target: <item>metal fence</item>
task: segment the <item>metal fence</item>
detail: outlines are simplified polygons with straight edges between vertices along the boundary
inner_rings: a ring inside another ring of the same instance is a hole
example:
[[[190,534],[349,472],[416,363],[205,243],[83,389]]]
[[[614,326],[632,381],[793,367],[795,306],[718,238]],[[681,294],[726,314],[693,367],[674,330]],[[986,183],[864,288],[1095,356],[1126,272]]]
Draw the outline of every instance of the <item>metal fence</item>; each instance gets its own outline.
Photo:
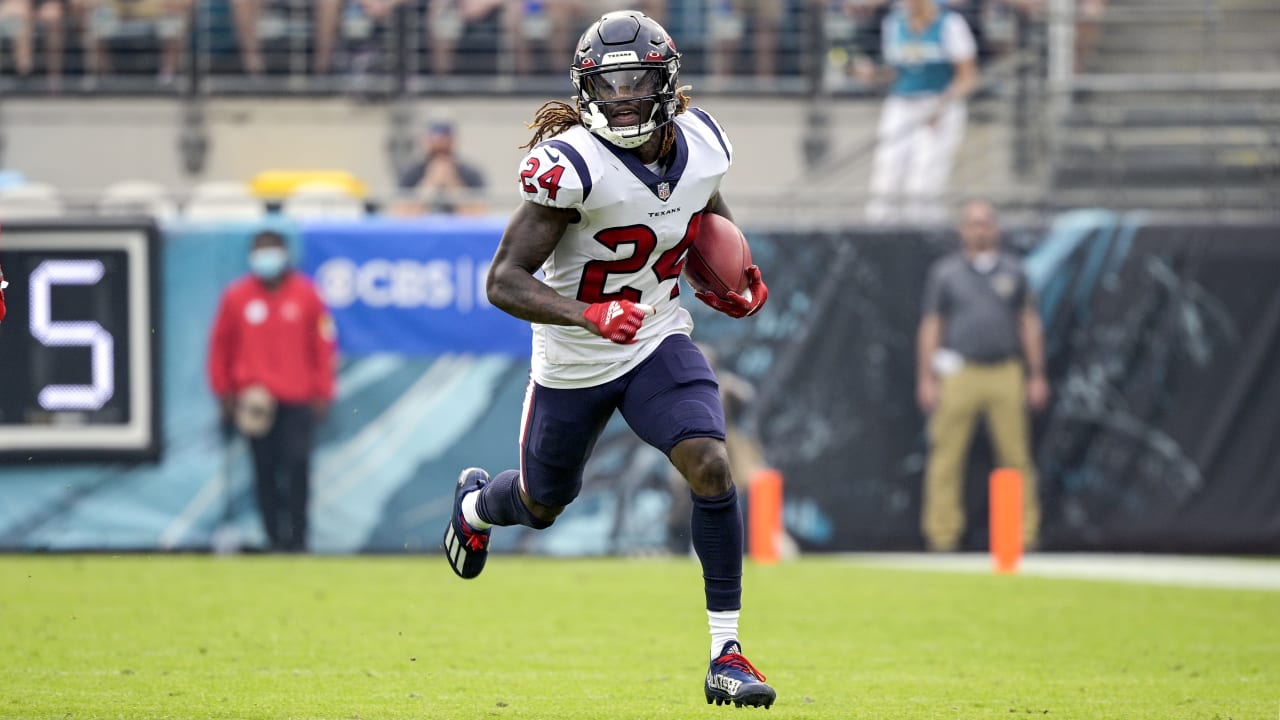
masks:
[[[1051,0],[1050,19],[1051,54],[1049,73],[1049,167],[1045,194],[1066,205],[1105,202],[1113,206],[1223,209],[1258,208],[1280,209],[1280,5],[1272,0],[1115,0],[1079,3],[1074,0]]]
[[[983,86],[970,104],[971,120],[950,187],[953,199],[976,191],[1037,212],[1084,205],[1177,209],[1272,210],[1280,209],[1280,5],[1273,0],[946,0],[966,17],[980,41]],[[362,102],[459,96],[568,95],[566,72],[574,39],[610,0],[399,0],[382,15],[357,0],[83,0],[66,3],[33,1],[26,15],[9,11],[25,2],[0,2],[0,97],[148,95],[189,101],[184,137],[198,150],[204,133],[203,101],[232,96],[349,96]],[[776,217],[847,216],[850,194],[859,194],[879,143],[872,125],[839,128],[827,108],[832,100],[875,99],[879,91],[862,81],[854,68],[878,54],[880,25],[890,0],[779,0],[775,2],[634,0],[633,4],[661,19],[684,53],[684,75],[700,95],[793,98],[804,106],[804,174],[773,195]],[[387,122],[396,141],[411,146],[402,106],[391,104]]]
[[[576,38],[600,12],[624,4],[603,0],[396,0],[379,5],[351,0],[77,0],[68,3],[18,0],[0,4],[0,92],[10,95],[54,93],[219,94],[334,93],[381,94],[561,92]],[[889,6],[888,0],[787,0],[747,3],[737,0],[637,0],[631,4],[662,20],[682,49],[686,76],[701,78],[703,89],[736,93],[811,93],[813,77],[822,78],[835,93],[867,90],[847,72],[856,56],[877,53],[880,23]],[[952,0],[980,36],[983,60],[999,56],[1014,46],[1018,13],[1010,1]]]

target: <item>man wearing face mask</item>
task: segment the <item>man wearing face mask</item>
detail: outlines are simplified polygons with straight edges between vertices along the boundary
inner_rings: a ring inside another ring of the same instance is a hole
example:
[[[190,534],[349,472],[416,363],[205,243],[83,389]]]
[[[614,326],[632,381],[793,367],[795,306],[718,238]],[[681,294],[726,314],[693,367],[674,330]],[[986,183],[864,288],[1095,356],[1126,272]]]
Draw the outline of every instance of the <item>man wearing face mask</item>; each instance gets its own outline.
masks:
[[[922,527],[929,549],[948,552],[958,548],[964,529],[962,490],[968,450],[977,417],[985,416],[999,466],[1017,468],[1024,479],[1024,540],[1029,547],[1036,543],[1039,525],[1036,475],[1030,452],[1027,407],[1040,412],[1050,397],[1044,371],[1043,329],[1028,282],[1017,258],[1000,251],[996,211],[988,201],[971,201],[963,207],[960,227],[961,250],[938,260],[931,268],[925,288],[922,319],[918,331],[918,404],[929,417],[930,452],[925,476]]]
[[[209,383],[219,402],[224,433],[239,431],[249,437],[253,456],[258,504],[271,550],[299,553],[306,550],[310,460],[315,422],[324,418],[335,393],[335,334],[333,322],[316,289],[306,277],[292,269],[284,236],[267,230],[254,236],[248,259],[251,273],[233,283],[223,294],[212,331],[208,364]]]

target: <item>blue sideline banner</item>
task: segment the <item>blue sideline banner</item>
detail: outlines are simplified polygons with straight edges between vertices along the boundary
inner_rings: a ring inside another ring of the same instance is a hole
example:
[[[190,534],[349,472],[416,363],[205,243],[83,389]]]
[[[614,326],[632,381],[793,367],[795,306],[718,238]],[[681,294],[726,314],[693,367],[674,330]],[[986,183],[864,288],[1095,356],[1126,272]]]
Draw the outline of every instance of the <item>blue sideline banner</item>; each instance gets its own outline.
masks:
[[[532,334],[529,325],[488,304],[484,282],[503,230],[503,219],[443,218],[317,223],[302,225],[303,270],[312,277],[334,315],[341,351],[349,356],[389,353],[416,355],[447,353],[498,354],[528,356]]]

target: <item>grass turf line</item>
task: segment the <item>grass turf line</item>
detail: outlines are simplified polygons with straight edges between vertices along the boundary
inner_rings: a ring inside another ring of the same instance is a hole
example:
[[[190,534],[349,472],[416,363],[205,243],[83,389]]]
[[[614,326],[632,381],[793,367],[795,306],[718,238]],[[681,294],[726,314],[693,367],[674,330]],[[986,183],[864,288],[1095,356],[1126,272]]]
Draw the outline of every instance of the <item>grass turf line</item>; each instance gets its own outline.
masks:
[[[699,568],[691,560],[553,560],[498,556],[475,582],[457,581],[440,557],[370,558],[131,556],[0,556],[0,718],[557,718],[693,718],[766,712],[705,705],[701,689],[708,649]],[[1280,594],[865,568],[832,558],[768,567],[747,566],[742,632],[745,651],[780,693],[770,718],[1004,718],[1034,716],[1061,719],[1277,718],[1280,706]]]

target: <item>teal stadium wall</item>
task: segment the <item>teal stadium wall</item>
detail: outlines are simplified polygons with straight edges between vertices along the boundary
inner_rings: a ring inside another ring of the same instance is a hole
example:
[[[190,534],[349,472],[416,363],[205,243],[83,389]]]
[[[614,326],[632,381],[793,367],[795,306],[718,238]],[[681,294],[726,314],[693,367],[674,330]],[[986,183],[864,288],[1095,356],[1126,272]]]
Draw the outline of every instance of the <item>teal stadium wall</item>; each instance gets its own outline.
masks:
[[[1023,253],[1045,317],[1054,404],[1036,423],[1036,452],[1045,504],[1044,550],[1103,550],[1273,552],[1280,544],[1280,465],[1272,434],[1280,418],[1280,352],[1280,249],[1272,242],[1278,228],[1265,226],[1167,227],[1136,214],[1083,211],[1060,216],[1049,227],[1014,230],[1009,245]],[[913,339],[927,263],[953,246],[946,236],[847,230],[839,232],[748,232],[771,289],[770,303],[756,319],[733,322],[693,303],[696,339],[715,349],[725,367],[755,384],[759,397],[738,419],[762,439],[767,461],[785,472],[787,528],[806,551],[921,548],[917,522],[924,449],[923,419],[913,405]],[[163,457],[156,465],[0,465],[0,550],[202,550],[209,547],[223,509],[220,478],[230,466],[234,523],[249,547],[262,543],[244,453],[223,454],[204,372],[208,330],[220,290],[243,271],[248,238],[258,225],[174,225],[166,228],[163,250]],[[493,470],[516,466],[519,416],[529,366],[525,354],[378,354],[342,358],[337,405],[318,436],[312,498],[312,549],[324,553],[433,551],[447,514],[457,469],[478,463]],[[592,458],[582,496],[552,529],[538,534],[517,530],[495,533],[495,550],[555,554],[635,554],[665,550],[670,493],[665,458],[636,442],[616,418]],[[984,546],[982,478],[990,463],[979,448],[971,464],[969,549]],[[432,220],[369,223],[364,232],[432,232]],[[301,250],[326,227],[278,224]]]

